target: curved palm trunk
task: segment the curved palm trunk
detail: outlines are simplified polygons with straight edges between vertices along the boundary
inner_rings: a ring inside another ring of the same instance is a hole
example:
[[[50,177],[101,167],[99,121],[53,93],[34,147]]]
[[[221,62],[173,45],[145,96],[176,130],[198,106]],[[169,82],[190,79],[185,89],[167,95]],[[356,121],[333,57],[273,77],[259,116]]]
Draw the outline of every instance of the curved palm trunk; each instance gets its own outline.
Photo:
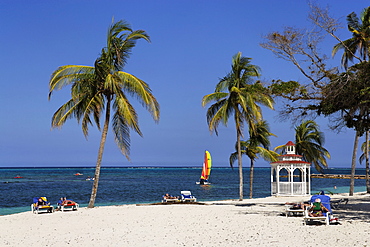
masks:
[[[251,159],[250,174],[250,179],[249,188],[250,186],[249,197],[252,198],[253,196],[253,188],[254,172],[254,163],[253,159]]]
[[[356,157],[358,145],[359,138],[359,134],[356,130],[354,145],[352,158],[351,173],[350,185],[349,196],[353,196],[354,192],[354,183],[355,179],[354,178],[355,174],[356,162]]]
[[[100,171],[103,154],[107,135],[108,131],[110,116],[110,105],[111,99],[109,98],[107,102],[106,111],[106,113],[104,125],[101,138],[100,145],[98,153],[97,161],[95,171],[94,181],[91,194],[90,201],[89,200],[88,208],[93,208],[94,206],[95,201],[97,193],[98,186],[100,175]]]

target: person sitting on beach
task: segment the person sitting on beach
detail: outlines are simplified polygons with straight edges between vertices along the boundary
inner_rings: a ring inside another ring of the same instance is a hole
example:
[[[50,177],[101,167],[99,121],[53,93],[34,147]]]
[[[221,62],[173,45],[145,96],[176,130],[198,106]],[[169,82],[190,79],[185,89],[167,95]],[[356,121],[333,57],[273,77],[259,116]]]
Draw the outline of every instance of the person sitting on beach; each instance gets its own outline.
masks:
[[[318,197],[313,204],[308,214],[312,217],[319,217],[324,215],[322,214],[330,211],[322,204],[320,199]]]
[[[63,202],[67,199],[65,197],[61,197],[58,202],[57,205],[58,206],[56,210],[59,211],[57,210],[61,210],[60,209],[63,204]]]
[[[41,198],[40,197],[36,203],[36,207],[49,205],[51,203],[48,204]]]
[[[304,202],[294,203],[287,202],[284,204],[288,205],[292,205],[291,209],[294,209],[292,210],[297,209],[295,210],[303,209],[303,210],[308,206],[310,205],[306,204],[302,203]]]
[[[179,197],[170,196],[167,192],[164,196],[164,199],[178,199]]]

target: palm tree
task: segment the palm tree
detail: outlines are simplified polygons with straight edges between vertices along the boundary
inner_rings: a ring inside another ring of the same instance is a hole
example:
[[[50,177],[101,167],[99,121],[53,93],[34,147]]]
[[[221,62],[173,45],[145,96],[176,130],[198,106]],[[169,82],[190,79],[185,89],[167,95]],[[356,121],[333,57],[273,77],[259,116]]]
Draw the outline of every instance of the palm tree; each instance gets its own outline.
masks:
[[[259,156],[267,161],[271,162],[276,161],[279,154],[269,149],[270,143],[269,136],[276,136],[270,132],[269,127],[267,121],[259,121],[256,125],[256,131],[249,130],[249,134],[250,138],[248,141],[241,141],[241,153],[247,155],[250,159],[251,163],[250,164],[250,190],[249,197],[252,198],[253,196],[254,165],[255,161]],[[238,153],[236,151],[230,155],[230,165],[233,166],[233,164],[238,157]],[[236,147],[237,150],[237,144]]]
[[[360,62],[364,61],[368,61],[370,56],[369,54],[370,36],[370,7],[366,7],[362,12],[359,19],[357,15],[353,12],[347,16],[348,29],[352,34],[352,38],[346,40],[335,45],[332,52],[333,56],[340,50],[343,49],[344,51],[342,58],[342,65],[346,70],[348,66],[348,61],[353,61],[353,58],[357,58]],[[358,52],[360,56],[355,56],[356,52]]]
[[[87,139],[88,133],[88,126],[93,124],[93,120],[100,131],[100,116],[105,113],[105,117],[97,159],[95,173],[95,178],[88,207],[93,208],[97,192],[103,153],[110,121],[111,121],[116,142],[122,153],[129,159],[130,147],[130,128],[142,136],[138,123],[138,118],[137,113],[129,100],[128,96],[135,97],[150,113],[156,122],[159,120],[159,105],[152,93],[148,84],[131,74],[122,71],[137,40],[142,39],[150,41],[149,36],[142,30],[133,31],[128,23],[122,21],[118,21],[110,26],[108,30],[107,41],[107,46],[102,49],[101,54],[96,60],[94,66],[90,66],[70,65],[62,66],[53,72],[49,84],[49,99],[54,91],[62,88],[71,85],[71,99],[57,110],[52,117],[52,128],[60,127],[70,118],[76,118],[81,123],[83,132]],[[111,111],[114,113],[111,118]]]
[[[203,107],[209,103],[214,101],[216,102],[207,109],[207,121],[209,126],[209,130],[218,134],[217,130],[218,126],[221,122],[226,126],[229,119],[233,114],[236,129],[239,175],[239,200],[243,200],[243,183],[242,164],[240,140],[243,135],[244,122],[247,122],[250,129],[255,130],[255,122],[262,119],[262,112],[257,103],[273,108],[273,100],[266,90],[260,82],[254,82],[253,78],[257,77],[260,75],[258,66],[250,64],[251,58],[243,57],[240,52],[233,56],[232,63],[232,70],[216,84],[215,92],[203,97],[202,102]]]
[[[318,171],[322,171],[322,169],[328,167],[327,163],[326,158],[330,158],[330,153],[322,146],[325,140],[323,132],[320,131],[318,126],[316,122],[311,120],[306,120],[308,121],[303,121],[300,125],[295,127],[296,136],[295,137],[296,150],[297,154],[302,155],[304,160],[310,163],[313,163],[315,167]]]
[[[327,163],[326,158],[330,158],[330,154],[323,146],[325,138],[324,137],[324,133],[319,130],[319,127],[315,121],[311,120],[306,120],[299,125],[295,127],[295,139],[296,151],[298,155],[302,155],[303,159],[307,162],[312,163],[319,172],[323,172],[321,171],[328,166]],[[275,148],[275,151],[284,149],[286,145],[282,145]]]

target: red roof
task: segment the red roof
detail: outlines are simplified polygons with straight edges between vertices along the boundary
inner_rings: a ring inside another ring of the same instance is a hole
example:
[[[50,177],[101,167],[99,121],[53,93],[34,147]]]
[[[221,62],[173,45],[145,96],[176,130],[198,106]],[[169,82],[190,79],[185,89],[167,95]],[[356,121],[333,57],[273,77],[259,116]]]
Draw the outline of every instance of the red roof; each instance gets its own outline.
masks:
[[[292,141],[288,141],[290,142],[286,143],[286,146],[295,146],[295,145]]]
[[[295,163],[299,164],[300,163],[301,164],[306,163],[307,164],[311,164],[309,162],[301,161],[296,161],[298,160],[292,161],[285,161],[281,160],[282,161],[271,162],[270,164],[281,163],[285,164],[284,163],[288,164]]]
[[[282,155],[278,156],[280,157],[304,157],[302,155],[294,154],[284,154]]]

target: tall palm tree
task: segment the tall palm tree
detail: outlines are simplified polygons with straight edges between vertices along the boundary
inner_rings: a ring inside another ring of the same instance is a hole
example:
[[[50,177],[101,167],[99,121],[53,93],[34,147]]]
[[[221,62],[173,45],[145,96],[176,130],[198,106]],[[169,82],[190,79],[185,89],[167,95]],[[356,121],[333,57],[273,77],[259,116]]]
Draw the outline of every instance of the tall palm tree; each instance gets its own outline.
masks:
[[[88,207],[90,208],[94,207],[98,186],[100,174],[100,169],[109,125],[111,120],[116,142],[122,153],[129,159],[130,143],[130,128],[142,136],[138,123],[138,118],[137,113],[129,100],[128,96],[133,96],[149,111],[155,121],[159,121],[159,104],[151,92],[149,85],[140,79],[131,74],[122,71],[137,40],[142,39],[149,41],[151,40],[144,30],[133,31],[128,23],[122,21],[118,21],[110,26],[108,30],[107,41],[106,47],[103,48],[100,55],[96,60],[94,66],[90,66],[70,65],[62,66],[53,72],[49,84],[49,99],[54,91],[59,90],[64,87],[71,85],[71,99],[57,110],[52,117],[52,128],[60,127],[70,118],[76,118],[81,123],[83,132],[86,138],[88,135],[88,126],[93,124],[93,120],[100,131],[100,121],[101,115],[105,113],[102,134],[97,159],[95,173],[95,178]]]
[[[256,131],[252,131],[252,129],[249,129],[249,134],[250,138],[246,141],[241,141],[241,153],[247,155],[250,159],[251,163],[250,164],[250,176],[249,197],[252,198],[253,196],[254,167],[255,161],[259,156],[266,160],[270,162],[277,161],[277,157],[280,155],[275,152],[269,149],[270,143],[269,136],[276,136],[270,132],[268,124],[266,121],[259,121],[256,125]],[[235,161],[238,157],[238,153],[236,151],[230,155],[230,165],[232,166]],[[237,149],[237,144],[235,148]]]
[[[211,132],[215,131],[216,135],[218,134],[217,130],[218,126],[221,122],[226,126],[229,119],[233,114],[236,130],[239,174],[239,200],[243,200],[243,181],[242,166],[241,149],[240,145],[243,132],[244,122],[247,122],[250,129],[255,130],[255,122],[256,122],[262,119],[262,112],[258,104],[264,105],[270,108],[273,108],[273,100],[266,90],[260,82],[254,82],[253,78],[257,77],[260,75],[258,66],[250,64],[251,58],[243,57],[240,52],[233,56],[232,63],[232,70],[216,84],[215,92],[203,97],[202,102],[203,107],[211,102],[216,102],[207,109],[207,121]]]

